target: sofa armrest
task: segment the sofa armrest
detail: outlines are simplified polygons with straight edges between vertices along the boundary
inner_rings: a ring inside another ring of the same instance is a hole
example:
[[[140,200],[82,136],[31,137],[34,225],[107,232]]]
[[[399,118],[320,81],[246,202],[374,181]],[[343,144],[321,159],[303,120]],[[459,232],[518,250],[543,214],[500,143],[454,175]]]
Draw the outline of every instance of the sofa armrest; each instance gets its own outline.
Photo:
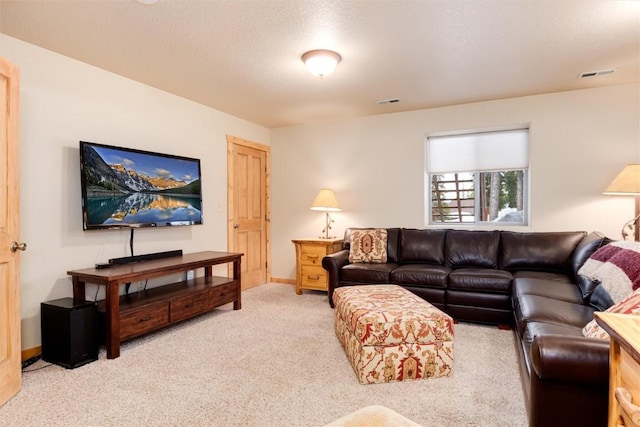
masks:
[[[342,250],[323,257],[322,264],[323,268],[328,272],[328,292],[330,307],[334,307],[333,299],[332,298],[334,289],[339,286],[340,272],[341,268],[349,263],[349,250]]]
[[[530,354],[530,374],[528,411],[530,427],[542,427],[560,425],[600,426],[607,425],[609,372],[609,341],[592,339],[579,336],[553,335],[542,335],[533,338]]]
[[[565,383],[599,386],[607,386],[609,379],[609,341],[594,339],[577,336],[543,335],[534,338],[531,348],[531,358],[532,370],[531,375],[535,375],[542,381],[557,381]]]

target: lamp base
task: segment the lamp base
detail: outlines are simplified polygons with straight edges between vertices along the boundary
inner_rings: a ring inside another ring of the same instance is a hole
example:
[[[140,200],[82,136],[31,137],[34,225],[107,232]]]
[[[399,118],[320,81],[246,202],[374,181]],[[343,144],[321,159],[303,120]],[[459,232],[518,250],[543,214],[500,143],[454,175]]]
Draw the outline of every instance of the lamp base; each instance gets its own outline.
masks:
[[[330,216],[328,211],[325,211],[326,216],[326,220],[325,227],[322,231],[325,235],[318,238],[323,239],[333,239],[336,237],[330,237],[329,235],[329,231],[331,228],[331,224],[333,220]]]
[[[622,234],[622,240],[626,240],[631,235],[630,231],[633,231],[633,236],[635,241],[640,241],[640,195],[636,195],[635,202],[635,217],[631,220],[624,224],[621,234]]]

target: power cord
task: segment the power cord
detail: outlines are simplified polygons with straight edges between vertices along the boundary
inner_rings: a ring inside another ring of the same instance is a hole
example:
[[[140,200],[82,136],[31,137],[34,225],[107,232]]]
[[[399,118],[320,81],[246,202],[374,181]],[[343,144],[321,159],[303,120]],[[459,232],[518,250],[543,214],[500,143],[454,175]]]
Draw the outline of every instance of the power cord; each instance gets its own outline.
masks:
[[[22,362],[22,367],[21,369],[23,373],[37,371],[53,365],[50,363],[46,365],[40,367],[27,370],[25,369],[28,367],[32,365],[41,359],[41,355],[37,355],[37,356],[32,357]]]
[[[134,255],[134,248],[133,250],[134,244],[134,228],[130,228],[130,236],[129,243],[130,251],[132,258]],[[127,282],[126,284],[125,282],[125,294],[129,294],[130,286],[131,286],[131,282]]]
[[[50,363],[43,366],[36,368],[25,370],[23,368],[22,372],[25,373],[33,372],[41,370],[49,367],[53,365],[53,364]]]

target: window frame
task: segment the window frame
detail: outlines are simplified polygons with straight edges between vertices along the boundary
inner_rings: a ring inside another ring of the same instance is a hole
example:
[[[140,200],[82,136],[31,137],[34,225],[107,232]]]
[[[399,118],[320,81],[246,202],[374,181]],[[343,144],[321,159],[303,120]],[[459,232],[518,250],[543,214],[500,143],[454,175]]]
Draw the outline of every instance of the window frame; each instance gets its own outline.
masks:
[[[530,131],[529,126],[512,127],[479,131],[461,131],[427,135],[424,145],[425,154],[424,159],[424,190],[425,204],[424,223],[428,226],[444,226],[493,227],[501,226],[516,227],[529,227],[530,221],[530,206],[531,202],[530,181]],[[473,177],[473,201],[474,212],[472,222],[454,221],[434,221],[433,184],[433,176],[442,175],[446,173],[429,173],[429,139],[443,136],[464,136],[515,130],[526,132],[526,168],[520,168],[493,170],[474,170],[445,172],[449,174],[471,173]],[[481,191],[480,181],[483,173],[517,171],[522,170],[522,222],[508,221],[481,221],[482,209],[481,202],[483,197],[476,197]]]

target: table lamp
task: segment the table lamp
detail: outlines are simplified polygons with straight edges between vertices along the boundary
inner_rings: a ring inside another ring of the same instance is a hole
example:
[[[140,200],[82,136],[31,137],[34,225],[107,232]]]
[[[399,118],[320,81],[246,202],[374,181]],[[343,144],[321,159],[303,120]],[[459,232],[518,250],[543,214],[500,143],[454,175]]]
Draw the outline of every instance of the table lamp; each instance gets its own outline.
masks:
[[[640,242],[640,164],[629,164],[623,169],[609,185],[604,192],[604,194],[615,195],[635,195],[635,218],[624,224],[622,231],[622,237],[624,241],[628,235],[627,229],[635,228],[635,240]]]
[[[320,236],[320,238],[329,239],[329,231],[331,228],[331,224],[333,220],[330,216],[329,212],[336,212],[341,210],[334,193],[331,189],[321,189],[317,195],[310,209],[312,210],[325,212],[326,216],[326,224],[323,230],[324,236]]]

